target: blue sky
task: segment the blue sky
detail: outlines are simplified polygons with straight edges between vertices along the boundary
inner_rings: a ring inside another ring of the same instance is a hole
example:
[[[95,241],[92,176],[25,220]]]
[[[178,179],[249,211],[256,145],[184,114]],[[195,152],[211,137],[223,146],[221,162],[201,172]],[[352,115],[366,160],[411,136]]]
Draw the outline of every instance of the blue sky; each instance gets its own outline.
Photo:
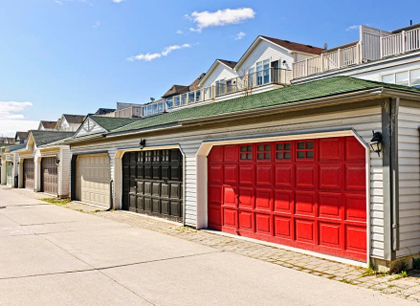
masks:
[[[117,101],[144,103],[151,97],[158,98],[174,84],[188,85],[202,72],[206,72],[216,57],[236,61],[259,34],[322,47],[326,41],[330,47],[358,40],[358,31],[351,26],[363,24],[386,30],[391,30],[408,25],[411,18],[415,24],[420,6],[419,0],[407,0],[399,7],[395,1],[277,1],[232,0],[228,1],[180,1],[172,0],[160,1],[122,0],[0,0],[0,36],[2,42],[0,52],[0,134],[12,134],[15,129],[35,128],[38,120],[56,120],[62,113],[85,114],[94,112],[100,107],[114,108]]]

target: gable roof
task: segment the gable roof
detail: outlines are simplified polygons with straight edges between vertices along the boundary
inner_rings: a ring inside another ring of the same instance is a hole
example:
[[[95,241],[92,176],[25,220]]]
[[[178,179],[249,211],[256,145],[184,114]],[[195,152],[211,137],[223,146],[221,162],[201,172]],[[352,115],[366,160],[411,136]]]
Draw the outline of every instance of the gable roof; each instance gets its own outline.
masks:
[[[31,130],[30,133],[31,133],[35,143],[37,146],[41,146],[50,143],[70,137],[75,133],[73,132],[67,132],[55,131],[35,130]]]
[[[216,59],[208,70],[200,81],[198,85],[202,85],[216,68],[219,63],[223,64],[224,65],[228,68],[233,70],[233,69],[237,63],[236,61],[232,61],[221,59]]]
[[[164,98],[169,97],[175,95],[184,93],[188,92],[188,86],[180,85],[174,85],[161,97]]]
[[[57,123],[57,121],[41,121],[41,125],[46,129],[54,129]]]
[[[30,132],[16,132],[15,139],[15,140],[19,137],[20,140],[23,140],[27,138],[29,133]]]
[[[266,36],[261,36],[261,37],[289,50],[298,52],[307,53],[318,55],[320,55],[324,50],[324,49],[316,47],[310,45],[306,45],[286,40],[283,40]]]
[[[236,71],[243,62],[251,53],[261,41],[266,41],[276,45],[291,52],[299,52],[311,54],[316,55],[320,55],[324,49],[320,48],[293,42],[287,40],[283,40],[266,36],[259,35],[241,57],[235,66]]]
[[[218,61],[233,69],[237,63],[236,61],[232,61],[221,59],[217,59],[217,61]]]
[[[110,117],[100,116],[90,115],[92,116],[88,116],[91,118],[106,130],[109,131],[116,129],[134,122],[140,120],[139,118],[122,118]]]
[[[103,115],[111,113],[115,111],[117,109],[105,108],[99,108],[95,113],[95,115]]]
[[[70,123],[77,124],[81,124],[83,121],[85,117],[84,115],[79,115],[67,114],[63,114],[63,116],[69,124]]]
[[[184,109],[162,114],[158,116],[141,119],[136,122],[112,131],[111,134],[167,125],[178,124],[183,121],[199,119],[214,116],[232,114],[236,112],[275,106],[280,106],[284,104],[321,98],[347,93],[355,92],[370,89],[393,89],[420,94],[420,89],[404,86],[364,80],[345,76],[338,76],[286,87],[270,91],[252,95]]]

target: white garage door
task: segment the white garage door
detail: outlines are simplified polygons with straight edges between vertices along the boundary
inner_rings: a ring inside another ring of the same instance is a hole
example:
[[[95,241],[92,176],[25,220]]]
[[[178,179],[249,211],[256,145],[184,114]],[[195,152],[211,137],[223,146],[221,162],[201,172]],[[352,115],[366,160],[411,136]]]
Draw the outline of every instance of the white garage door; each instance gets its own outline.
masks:
[[[102,154],[82,155],[77,157],[76,166],[76,199],[80,201],[90,203],[102,205],[108,207],[110,203],[110,163],[108,154]]]

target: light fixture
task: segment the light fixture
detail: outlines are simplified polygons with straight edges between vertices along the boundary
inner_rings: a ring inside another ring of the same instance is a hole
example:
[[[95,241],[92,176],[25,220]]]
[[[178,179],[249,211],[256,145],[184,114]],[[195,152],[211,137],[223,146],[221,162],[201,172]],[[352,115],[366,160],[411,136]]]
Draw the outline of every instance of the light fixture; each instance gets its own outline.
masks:
[[[283,60],[282,64],[285,65],[287,64],[286,60]]]
[[[55,164],[58,166],[60,162],[60,159],[58,158],[56,158]]]
[[[372,138],[369,144],[372,150],[373,151],[379,154],[377,155],[380,156],[380,152],[382,151],[382,133],[380,132],[375,132],[372,130],[373,137]]]
[[[145,139],[141,139],[139,145],[140,149],[143,149],[146,145],[146,140]]]

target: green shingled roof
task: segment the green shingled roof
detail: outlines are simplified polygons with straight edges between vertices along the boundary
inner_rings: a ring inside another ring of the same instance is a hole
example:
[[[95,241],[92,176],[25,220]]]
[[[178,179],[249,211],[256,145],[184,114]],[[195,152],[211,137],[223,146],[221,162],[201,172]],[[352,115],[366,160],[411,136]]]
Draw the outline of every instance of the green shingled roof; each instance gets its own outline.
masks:
[[[139,120],[140,119],[132,118],[119,118],[103,116],[95,116],[93,115],[89,117],[91,118],[101,126],[108,131],[110,131],[124,126]]]
[[[39,146],[54,142],[60,140],[70,137],[75,133],[73,132],[65,132],[57,131],[37,130],[31,130],[36,145]]]
[[[112,131],[110,134],[128,131],[163,125],[173,124],[183,120],[198,119],[216,115],[228,114],[240,111],[255,109],[295,102],[319,98],[369,89],[382,88],[393,89],[416,93],[420,93],[420,89],[410,87],[370,81],[344,76],[338,76],[305,83],[266,92],[205,105],[193,107],[171,112],[156,116],[142,119],[135,122]]]

